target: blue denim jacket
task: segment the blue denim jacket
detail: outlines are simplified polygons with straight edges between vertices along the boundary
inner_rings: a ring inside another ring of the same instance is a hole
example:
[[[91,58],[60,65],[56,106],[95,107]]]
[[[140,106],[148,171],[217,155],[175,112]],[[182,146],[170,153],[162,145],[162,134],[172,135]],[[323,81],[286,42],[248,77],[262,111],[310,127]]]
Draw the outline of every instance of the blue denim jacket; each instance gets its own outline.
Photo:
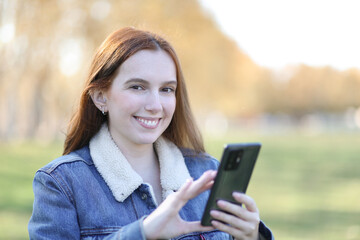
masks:
[[[87,146],[55,160],[39,170],[34,177],[33,188],[35,196],[32,215],[28,227],[30,239],[145,239],[142,227],[142,219],[151,213],[157,206],[147,184],[142,184],[122,202],[117,201],[101,175],[96,168],[90,154],[89,147]],[[195,179],[199,178],[204,171],[218,168],[218,161],[205,154],[195,155],[192,151],[181,149],[189,174]],[[187,203],[180,211],[180,216],[187,221],[196,221],[200,220],[209,194],[208,190]],[[233,239],[228,234],[215,230],[210,232],[198,233],[191,233],[177,237],[173,239]],[[261,221],[259,233],[267,239],[272,239],[272,235],[269,229]]]

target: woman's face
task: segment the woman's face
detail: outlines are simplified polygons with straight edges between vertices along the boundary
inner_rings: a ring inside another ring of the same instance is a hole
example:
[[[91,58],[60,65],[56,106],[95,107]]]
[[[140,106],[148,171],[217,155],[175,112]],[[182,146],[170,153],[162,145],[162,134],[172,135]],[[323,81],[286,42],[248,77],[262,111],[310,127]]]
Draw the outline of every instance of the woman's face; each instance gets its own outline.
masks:
[[[104,95],[106,98],[106,105],[108,112],[110,133],[117,144],[123,146],[149,144],[154,143],[169,125],[174,114],[176,103],[175,91],[177,86],[176,69],[174,62],[170,56],[164,50],[141,50],[130,57],[121,65],[110,88]]]

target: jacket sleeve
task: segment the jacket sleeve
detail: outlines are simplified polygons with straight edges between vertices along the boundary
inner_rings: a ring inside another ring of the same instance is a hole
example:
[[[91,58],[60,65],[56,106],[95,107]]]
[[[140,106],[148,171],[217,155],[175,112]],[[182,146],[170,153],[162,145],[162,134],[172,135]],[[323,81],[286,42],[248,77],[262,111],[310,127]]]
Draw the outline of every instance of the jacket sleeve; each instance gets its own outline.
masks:
[[[274,240],[273,234],[272,233],[270,229],[261,221],[259,227],[259,239],[262,240]]]
[[[105,237],[104,240],[116,240],[114,239],[121,240],[134,240],[132,239],[146,240],[145,234],[143,228],[143,221],[146,216],[144,216],[139,220],[127,225],[123,227],[116,233],[111,234]]]
[[[29,239],[34,239],[38,240],[45,239],[81,239],[81,233],[76,208],[70,193],[70,190],[55,177],[45,172],[38,171],[35,176],[33,183],[34,199],[32,215],[28,225]],[[115,239],[127,240],[128,239],[134,239],[145,240],[145,237],[142,225],[143,218],[121,228],[116,232],[109,235],[102,235],[101,237],[108,240]],[[92,239],[92,236],[89,236],[85,239]],[[97,235],[95,239],[100,239]]]
[[[33,211],[28,227],[29,234],[29,238],[38,240],[43,239],[80,239],[80,232],[77,220],[76,209],[65,192],[53,178],[46,173],[40,171],[36,173],[33,183],[34,198]]]

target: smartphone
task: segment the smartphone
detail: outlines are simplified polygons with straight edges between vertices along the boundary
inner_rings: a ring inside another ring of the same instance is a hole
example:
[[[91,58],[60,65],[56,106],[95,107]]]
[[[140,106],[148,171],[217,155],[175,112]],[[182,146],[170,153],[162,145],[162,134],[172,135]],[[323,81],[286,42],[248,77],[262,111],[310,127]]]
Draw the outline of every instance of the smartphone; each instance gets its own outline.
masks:
[[[232,196],[233,191],[245,193],[251,177],[255,164],[257,158],[261,147],[261,143],[237,143],[235,144],[231,144],[225,145],[216,177],[207,202],[204,213],[201,220],[201,224],[204,226],[211,226],[211,222],[212,218],[209,212],[214,209],[218,209],[216,202],[221,199],[238,204]]]

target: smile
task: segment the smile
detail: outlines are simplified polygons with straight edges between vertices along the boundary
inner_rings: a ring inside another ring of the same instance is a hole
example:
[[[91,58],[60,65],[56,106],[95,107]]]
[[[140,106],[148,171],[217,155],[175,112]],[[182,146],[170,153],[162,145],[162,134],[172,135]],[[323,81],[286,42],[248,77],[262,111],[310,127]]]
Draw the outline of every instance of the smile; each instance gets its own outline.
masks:
[[[160,118],[154,119],[147,119],[139,117],[135,117],[135,118],[143,127],[152,129],[156,128],[160,120]]]

